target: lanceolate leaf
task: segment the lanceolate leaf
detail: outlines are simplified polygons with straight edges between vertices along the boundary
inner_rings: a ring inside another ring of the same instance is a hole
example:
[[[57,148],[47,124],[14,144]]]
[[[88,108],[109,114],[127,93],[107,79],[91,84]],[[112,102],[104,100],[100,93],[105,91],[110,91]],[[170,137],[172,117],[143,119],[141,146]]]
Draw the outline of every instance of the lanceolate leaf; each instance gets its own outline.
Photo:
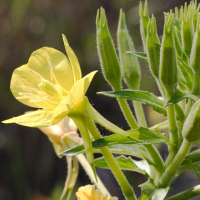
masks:
[[[141,140],[148,143],[156,143],[165,142],[169,142],[169,140],[167,136],[160,133],[161,132],[149,130],[150,129],[146,128],[140,127],[139,129],[135,129],[127,131],[131,137],[132,137],[138,140]]]
[[[130,157],[126,158],[128,157],[121,156],[114,159],[117,161],[117,162],[120,168],[123,170],[133,171],[138,172],[145,175],[146,173],[145,171],[137,167]],[[96,167],[105,168],[105,169],[109,169],[109,167],[104,157],[100,157],[102,158],[95,159],[94,163]]]
[[[143,59],[148,60],[147,54],[143,52],[139,52],[127,51],[126,53],[136,56]]]
[[[167,106],[171,104],[175,104],[186,98],[189,98],[193,100],[194,101],[195,101],[199,98],[197,96],[189,94],[187,92],[177,89],[176,91],[171,97],[168,101],[166,105],[167,105]]]
[[[145,149],[142,145],[130,144],[122,145],[124,144],[115,144],[113,145],[108,145],[109,148],[112,153],[119,154],[129,155],[144,159],[144,158],[149,159],[151,159]],[[63,152],[59,155],[66,156],[74,156],[83,153],[85,153],[85,150],[83,145],[79,145],[75,147],[74,147]],[[93,153],[101,153],[100,149],[97,147],[93,147]]]
[[[154,110],[167,116],[167,111],[164,107],[164,101],[163,101],[157,97],[153,94],[146,91],[134,90],[120,90],[122,91],[106,92],[100,92],[96,93],[98,94],[110,97],[117,98],[123,98],[129,100],[133,100],[140,101],[144,103],[149,106],[151,106]]]

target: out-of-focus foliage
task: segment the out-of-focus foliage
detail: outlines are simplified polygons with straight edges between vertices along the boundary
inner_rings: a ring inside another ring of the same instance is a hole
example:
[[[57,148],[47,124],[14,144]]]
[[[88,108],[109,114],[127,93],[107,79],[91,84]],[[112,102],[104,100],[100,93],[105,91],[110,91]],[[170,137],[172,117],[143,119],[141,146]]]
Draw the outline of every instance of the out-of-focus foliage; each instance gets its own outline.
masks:
[[[105,9],[112,38],[113,38],[116,45],[116,33],[120,7],[126,13],[127,25],[135,45],[137,51],[142,51],[141,40],[139,32],[139,0],[133,0],[58,0],[0,0],[0,121],[20,114],[29,109],[15,100],[10,91],[10,80],[13,70],[26,62],[33,51],[44,46],[53,47],[65,53],[62,41],[61,33],[66,35],[80,62],[83,76],[92,71],[100,68],[96,47],[95,34],[96,25],[95,27],[96,12],[101,6]],[[0,127],[0,199],[5,200],[36,200],[58,199],[61,193],[63,187],[66,174],[66,165],[65,160],[61,160],[57,158],[49,141],[38,129],[23,127],[15,124],[11,125],[1,124]],[[88,91],[87,95],[98,111],[109,120],[118,125],[127,128],[126,122],[116,109],[117,105],[114,99],[96,95],[96,91],[104,91],[108,89],[108,85],[104,81],[100,71],[96,76]],[[182,5],[186,1],[160,0],[148,0],[149,15],[153,13],[157,19],[158,35],[161,33],[164,18],[162,13],[176,6]],[[142,67],[141,89],[147,90],[159,94],[155,83],[151,77],[147,64],[143,61],[139,60]],[[100,169],[98,173],[106,183],[112,195],[117,196],[121,199],[118,188],[117,183],[113,183],[113,178],[109,171],[107,177],[104,172]],[[152,125],[159,121],[160,117],[151,110],[146,110],[150,115],[149,124]],[[80,173],[79,180],[76,187],[89,183],[89,179],[84,173]],[[145,181],[135,175],[134,179],[129,181],[134,185],[137,185]],[[104,135],[109,133],[101,130]],[[187,183],[184,187],[191,187]],[[149,84],[151,78],[152,84]]]

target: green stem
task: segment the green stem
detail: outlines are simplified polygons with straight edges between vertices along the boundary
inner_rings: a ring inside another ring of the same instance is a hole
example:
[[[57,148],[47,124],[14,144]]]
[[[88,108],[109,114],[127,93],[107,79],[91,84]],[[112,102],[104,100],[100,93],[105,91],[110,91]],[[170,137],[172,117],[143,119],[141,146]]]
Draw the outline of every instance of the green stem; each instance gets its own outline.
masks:
[[[167,200],[187,200],[200,195],[200,185],[198,185],[190,189],[180,193],[171,197],[166,199]]]
[[[135,111],[139,125],[142,127],[147,127],[147,125],[144,113],[143,108],[141,103],[137,101],[133,101],[134,105]]]
[[[173,146],[169,146],[169,155],[165,163],[165,166],[168,166],[176,154],[177,150],[178,150],[179,142],[178,127],[177,127],[175,111],[175,105],[169,105],[167,108],[168,119],[169,123],[170,136],[171,142],[175,145]],[[167,99],[168,99],[172,96],[169,94],[167,94]]]
[[[109,147],[101,147],[100,149],[108,164],[111,170],[115,176],[127,200],[136,200],[136,198],[133,190],[123,173],[119,167],[116,161],[108,148]],[[95,140],[102,138],[101,134],[99,132],[94,124],[94,123],[90,118],[86,117],[85,116],[85,121],[90,132]]]
[[[144,145],[144,146],[147,150],[152,158],[156,167],[157,167],[159,174],[159,175],[163,172],[164,168],[164,166],[163,161],[160,155],[156,149],[153,145]],[[118,99],[123,112],[126,119],[130,119],[131,116],[131,120],[130,120],[132,123],[134,118],[135,124],[129,123],[129,125],[130,125],[132,129],[134,129],[138,128],[138,126],[136,122],[134,117],[133,116],[127,103],[126,100],[120,98]]]
[[[192,144],[185,139],[184,139],[182,144],[179,150],[176,155],[172,161],[166,169],[160,179],[158,183],[158,187],[161,188],[163,188],[168,187],[176,173],[177,170],[183,160],[190,149],[191,145]]]
[[[98,183],[96,180],[92,171],[92,169],[86,158],[83,154],[80,154],[76,156],[76,157],[81,165],[85,171],[86,173],[89,177],[92,183],[96,184],[95,185],[100,191],[103,195],[107,195],[109,199],[110,197],[111,199],[111,196],[107,189],[104,185],[100,178],[97,176]]]
[[[125,99],[119,98],[118,97],[118,101],[124,115],[124,116],[128,123],[131,128],[134,129],[138,128],[138,125],[128,105]]]

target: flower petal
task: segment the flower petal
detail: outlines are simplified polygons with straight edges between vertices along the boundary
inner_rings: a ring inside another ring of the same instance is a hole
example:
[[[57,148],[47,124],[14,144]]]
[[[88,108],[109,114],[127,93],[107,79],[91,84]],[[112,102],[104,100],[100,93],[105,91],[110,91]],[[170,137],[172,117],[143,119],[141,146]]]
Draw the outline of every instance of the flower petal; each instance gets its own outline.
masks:
[[[26,113],[23,115],[16,117],[14,117],[10,119],[3,121],[3,123],[15,123],[26,126],[31,127],[44,127],[51,126],[52,119],[52,115],[53,115],[52,111],[36,110],[38,111],[33,111]]]
[[[74,52],[69,45],[67,39],[64,34],[62,34],[65,48],[69,59],[72,67],[73,68],[74,78],[74,82],[75,82],[81,79],[82,77],[80,66],[77,58]]]
[[[60,85],[69,91],[74,83],[73,78],[73,73],[72,68],[66,56],[61,52],[55,49],[47,47],[43,47],[43,48],[36,50],[38,51],[33,52],[28,62],[28,67],[33,70],[37,72],[41,75],[47,80],[48,80],[54,84],[56,84],[56,82],[55,81],[51,79],[49,66],[46,55],[47,57],[47,54],[49,58],[53,68],[53,71]]]
[[[82,102],[86,92],[93,78],[93,77],[97,71],[94,71],[87,75],[83,78],[75,83],[72,88],[68,95],[61,101],[54,111],[54,113],[53,117],[55,121],[53,121],[53,125],[57,123],[63,118],[74,108]]]
[[[14,96],[15,97],[19,97],[19,92],[29,93],[33,92],[29,90],[21,87],[24,86],[38,89],[38,85],[39,85],[41,81],[39,77],[38,77],[29,70],[31,69],[38,73],[47,80],[53,83],[54,84],[59,84],[52,80],[51,81],[50,70],[49,65],[46,56],[47,54],[51,60],[51,62],[55,76],[58,81],[60,86],[64,87],[66,90],[70,91],[74,83],[73,76],[73,72],[70,64],[66,56],[62,53],[52,48],[45,47],[33,52],[28,62],[28,64],[22,66],[14,70],[11,81],[11,90]],[[29,102],[29,101],[28,97],[27,99],[16,99],[18,100],[24,104],[29,106],[32,107],[41,108],[41,106],[37,106],[35,103]]]

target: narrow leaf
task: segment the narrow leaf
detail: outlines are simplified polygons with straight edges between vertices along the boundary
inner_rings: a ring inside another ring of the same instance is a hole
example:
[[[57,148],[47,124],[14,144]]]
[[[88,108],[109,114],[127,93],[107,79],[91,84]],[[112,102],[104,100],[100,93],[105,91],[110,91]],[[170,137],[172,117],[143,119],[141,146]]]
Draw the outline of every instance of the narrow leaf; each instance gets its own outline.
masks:
[[[175,104],[186,98],[189,98],[193,100],[193,101],[197,101],[198,97],[194,95],[189,94],[186,92],[179,89],[177,89],[175,93],[171,96],[166,105],[167,106],[171,104]]]
[[[154,110],[167,116],[167,111],[164,107],[164,101],[163,101],[157,97],[153,94],[146,91],[134,90],[120,90],[122,91],[106,92],[100,92],[96,93],[98,94],[110,97],[117,98],[123,98],[129,100],[134,100],[142,102],[149,106],[151,106],[153,109]]]
[[[170,188],[169,187],[165,188],[157,189],[153,195],[150,199],[151,200],[163,200],[166,196]]]
[[[120,168],[123,170],[133,171],[138,172],[145,175],[147,173],[143,170],[142,170],[136,166],[130,157],[126,158],[128,157],[121,156],[114,159],[117,161],[117,162]],[[102,158],[95,159],[94,163],[96,167],[105,168],[105,169],[109,169],[109,167],[104,157],[100,157]]]
[[[139,52],[127,51],[126,53],[136,56],[143,59],[148,60],[147,54],[143,52]]]
[[[150,143],[157,143],[169,141],[168,137],[165,135],[164,135],[157,131],[150,130],[147,128],[139,127],[141,128],[127,131],[130,136],[138,140],[139,140]]]
[[[108,147],[112,153],[119,154],[129,155],[144,159],[144,158],[148,159],[152,159],[149,156],[149,155],[145,149],[142,145],[130,144],[122,145],[124,144],[115,144],[113,145],[108,145]],[[63,152],[59,155],[66,156],[75,156],[82,153],[85,153],[85,150],[83,145],[79,145],[75,147],[74,147]],[[101,153],[101,150],[97,147],[93,147],[93,153]]]

